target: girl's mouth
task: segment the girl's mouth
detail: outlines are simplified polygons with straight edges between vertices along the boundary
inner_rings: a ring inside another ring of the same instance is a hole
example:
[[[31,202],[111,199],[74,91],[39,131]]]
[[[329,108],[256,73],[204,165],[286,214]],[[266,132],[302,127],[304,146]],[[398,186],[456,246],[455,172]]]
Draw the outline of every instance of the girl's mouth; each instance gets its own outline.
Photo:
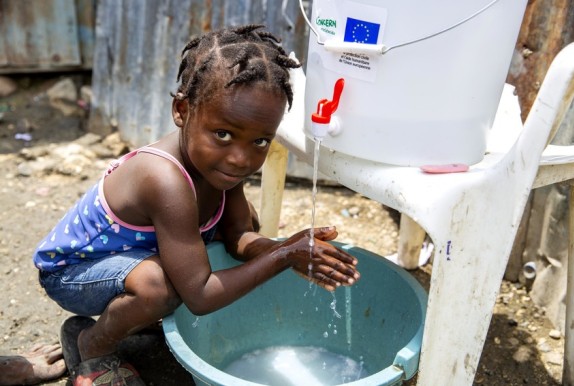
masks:
[[[244,179],[248,177],[245,175],[240,175],[232,174],[221,171],[219,171],[219,174],[224,177],[223,178],[225,181],[236,184],[244,180]]]

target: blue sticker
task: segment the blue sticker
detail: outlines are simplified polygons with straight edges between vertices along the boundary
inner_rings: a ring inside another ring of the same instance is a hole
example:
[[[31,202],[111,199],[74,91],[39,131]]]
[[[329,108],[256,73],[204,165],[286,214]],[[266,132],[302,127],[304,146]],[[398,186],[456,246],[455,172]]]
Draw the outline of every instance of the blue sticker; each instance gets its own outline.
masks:
[[[346,42],[366,44],[377,44],[378,37],[381,25],[376,23],[356,19],[352,18],[347,18],[345,30],[344,41]]]

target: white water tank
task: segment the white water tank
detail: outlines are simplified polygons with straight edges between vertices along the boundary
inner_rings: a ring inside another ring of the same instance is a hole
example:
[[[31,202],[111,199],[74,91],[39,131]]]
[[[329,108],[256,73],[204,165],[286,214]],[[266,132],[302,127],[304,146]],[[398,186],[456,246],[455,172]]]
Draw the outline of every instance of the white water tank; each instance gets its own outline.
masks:
[[[322,139],[323,146],[354,156],[383,163],[408,166],[435,165],[455,163],[472,164],[479,162],[484,156],[488,132],[493,122],[513,53],[527,0],[314,0],[310,24],[319,36],[311,32],[306,70],[306,134],[312,138],[311,115],[316,112],[319,100],[332,98],[336,80],[344,78],[344,87],[335,116],[340,128]]]

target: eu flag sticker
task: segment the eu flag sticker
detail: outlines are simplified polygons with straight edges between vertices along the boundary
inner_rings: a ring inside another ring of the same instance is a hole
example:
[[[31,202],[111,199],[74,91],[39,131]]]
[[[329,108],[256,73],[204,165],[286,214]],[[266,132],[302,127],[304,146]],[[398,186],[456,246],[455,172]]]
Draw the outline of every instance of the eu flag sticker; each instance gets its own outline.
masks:
[[[346,42],[366,44],[377,44],[378,37],[380,28],[380,24],[370,22],[356,19],[348,17],[346,23],[344,41]]]

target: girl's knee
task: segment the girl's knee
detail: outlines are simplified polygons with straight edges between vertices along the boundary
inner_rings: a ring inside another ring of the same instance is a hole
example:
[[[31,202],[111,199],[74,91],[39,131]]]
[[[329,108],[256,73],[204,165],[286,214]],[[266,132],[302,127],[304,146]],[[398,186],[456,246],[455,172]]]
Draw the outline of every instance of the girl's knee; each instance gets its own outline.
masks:
[[[169,313],[175,310],[181,303],[181,299],[159,262],[148,259],[141,263],[130,273],[126,279],[126,291],[142,299],[144,307],[156,310],[162,310],[162,313]]]

